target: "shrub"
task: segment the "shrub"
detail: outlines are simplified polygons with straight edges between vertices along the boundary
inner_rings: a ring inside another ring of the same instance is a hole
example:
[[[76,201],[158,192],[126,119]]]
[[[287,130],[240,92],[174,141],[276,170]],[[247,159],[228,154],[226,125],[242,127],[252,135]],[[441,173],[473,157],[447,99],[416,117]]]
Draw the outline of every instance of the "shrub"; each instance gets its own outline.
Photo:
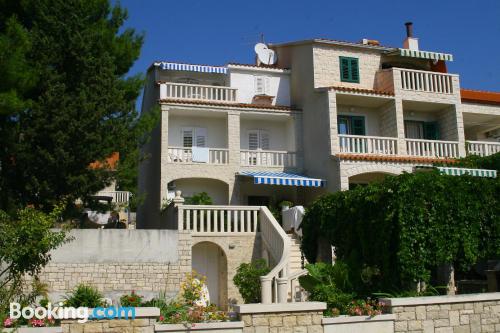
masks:
[[[185,204],[192,205],[212,205],[213,203],[212,198],[205,192],[199,192],[201,193],[197,193],[193,194],[191,197],[186,197],[185,200]]]
[[[237,287],[242,297],[246,303],[259,303],[261,296],[261,290],[260,277],[268,274],[270,270],[265,260],[261,259],[257,259],[251,263],[242,263],[237,269],[236,275],[234,276],[233,281]]]
[[[375,291],[398,290],[410,290],[419,282],[431,283],[431,277],[439,265],[452,263],[457,271],[466,270],[479,261],[500,257],[500,226],[498,218],[500,214],[500,179],[488,179],[479,177],[442,175],[435,171],[405,174],[395,177],[386,177],[384,181],[348,191],[337,192],[320,197],[307,211],[302,223],[303,237],[302,248],[309,262],[314,262],[317,254],[318,239],[324,239],[335,248],[337,258],[349,263],[351,274],[351,281],[359,295],[370,295]]]
[[[79,284],[71,293],[67,294],[65,298],[64,305],[70,307],[88,307],[93,308],[98,307],[105,306],[105,302],[103,300],[103,296],[96,288],[82,284]]]
[[[136,294],[133,290],[130,295],[127,294],[120,297],[120,304],[121,306],[134,307],[139,307],[143,304],[142,303],[143,296]]]

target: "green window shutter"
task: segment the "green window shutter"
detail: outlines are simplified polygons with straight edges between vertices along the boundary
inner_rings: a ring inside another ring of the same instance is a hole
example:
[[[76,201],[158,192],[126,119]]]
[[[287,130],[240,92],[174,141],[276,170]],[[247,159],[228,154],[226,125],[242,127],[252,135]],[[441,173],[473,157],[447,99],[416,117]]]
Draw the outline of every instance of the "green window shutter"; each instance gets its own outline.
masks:
[[[350,68],[350,63],[349,59],[344,57],[340,57],[340,65],[341,81],[349,81],[350,79],[350,73],[349,66]]]
[[[439,140],[439,127],[437,122],[425,122],[424,125],[424,139],[431,140]]]
[[[359,62],[358,58],[344,57],[339,57],[341,81],[346,82],[359,83],[360,76],[359,75]]]
[[[366,132],[365,127],[365,118],[361,116],[352,116],[352,131],[353,135],[365,135]]]
[[[359,70],[358,59],[354,58],[351,58],[350,61],[350,71],[352,83],[353,82],[359,83]]]

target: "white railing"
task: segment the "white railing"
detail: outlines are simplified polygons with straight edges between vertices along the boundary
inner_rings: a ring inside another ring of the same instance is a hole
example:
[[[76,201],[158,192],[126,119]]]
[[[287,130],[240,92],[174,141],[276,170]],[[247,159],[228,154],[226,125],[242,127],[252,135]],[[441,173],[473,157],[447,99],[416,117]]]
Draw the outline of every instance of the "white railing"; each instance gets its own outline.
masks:
[[[306,269],[302,269],[289,275],[288,277],[290,289],[290,301],[293,302],[298,302],[296,301],[302,302],[307,301],[308,293],[300,286],[299,282],[299,278],[308,274],[308,272]]]
[[[296,167],[298,163],[297,162],[297,155],[295,152],[281,151],[255,150],[241,150],[240,153],[242,166],[255,166],[278,167]]]
[[[271,264],[277,263],[271,271],[265,276],[260,277],[261,283],[261,289],[262,303],[266,304],[275,303],[286,303],[288,299],[288,287],[289,283],[288,272],[290,257],[290,240],[267,207],[263,206],[230,206],[208,205],[185,205],[181,203],[176,205],[177,209],[177,227],[179,231],[189,231],[194,235],[214,236],[235,235],[243,234],[248,235],[260,232],[263,247]]]
[[[354,135],[350,135],[338,134],[339,138],[340,152],[343,153],[371,154],[388,155],[393,155],[397,154],[397,138],[384,137],[366,136]]]
[[[263,304],[278,303],[286,303],[288,299],[288,272],[290,257],[290,240],[289,238],[267,207],[262,206],[260,211],[261,233],[261,237],[263,244],[267,250],[268,255],[270,260],[277,263],[271,271],[265,276],[260,277],[261,283],[261,301]]]
[[[128,203],[130,198],[130,192],[126,191],[101,191],[96,194],[96,196],[100,196],[111,197],[113,203],[124,204]]]
[[[411,156],[433,157],[442,158],[459,158],[459,143],[452,141],[425,140],[422,139],[405,139],[406,142],[407,154]]]
[[[169,147],[168,152],[167,161],[171,163],[193,163],[192,154],[192,148],[174,147]],[[228,149],[218,148],[209,148],[209,153],[208,164],[229,164],[229,153]]]
[[[450,94],[454,94],[453,87],[453,75],[449,74],[407,69],[399,69],[401,77],[401,88],[405,90]]]
[[[160,83],[160,99],[171,99],[194,100],[206,101],[227,102],[236,102],[237,96],[237,89],[235,88],[215,86],[190,84],[172,83]]]
[[[258,206],[226,206],[204,205],[178,205],[178,230],[188,230],[195,234],[229,234],[256,233],[259,228],[259,212],[261,208]]]
[[[471,141],[467,142],[467,151],[468,155],[472,155],[487,156],[495,154],[500,152],[500,142],[475,141]]]

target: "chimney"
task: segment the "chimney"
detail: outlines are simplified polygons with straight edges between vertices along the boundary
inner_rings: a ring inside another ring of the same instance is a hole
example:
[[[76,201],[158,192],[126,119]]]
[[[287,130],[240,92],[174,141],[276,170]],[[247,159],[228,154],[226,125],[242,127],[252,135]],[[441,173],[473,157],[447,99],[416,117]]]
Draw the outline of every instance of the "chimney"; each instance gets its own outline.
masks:
[[[406,28],[406,32],[407,36],[403,43],[403,48],[413,50],[419,50],[418,39],[413,37],[413,23],[411,22],[406,22],[405,24]]]

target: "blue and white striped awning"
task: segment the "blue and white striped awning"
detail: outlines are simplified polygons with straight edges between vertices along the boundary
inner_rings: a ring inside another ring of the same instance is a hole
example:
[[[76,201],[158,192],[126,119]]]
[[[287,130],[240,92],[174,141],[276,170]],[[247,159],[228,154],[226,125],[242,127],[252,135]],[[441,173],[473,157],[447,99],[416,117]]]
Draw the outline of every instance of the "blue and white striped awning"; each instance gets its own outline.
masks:
[[[227,74],[227,67],[218,66],[198,65],[178,63],[168,62],[158,62],[154,64],[154,65],[159,67],[164,70],[188,71],[197,72],[208,73],[212,73]]]
[[[392,54],[390,55],[394,54],[406,57],[420,58],[423,59],[440,60],[449,61],[453,61],[453,55],[451,54],[442,53],[425,51],[415,50],[406,49],[402,48],[398,48],[397,51],[389,53]]]
[[[458,176],[466,174],[468,174],[472,176],[496,178],[497,176],[497,170],[479,169],[460,168],[454,167],[437,167],[438,170],[442,173],[447,175]]]
[[[326,181],[321,179],[316,179],[307,177],[300,175],[288,173],[280,172],[249,171],[242,171],[238,173],[239,175],[253,177],[254,181],[254,184],[279,185],[292,186],[317,187],[323,187],[326,185]]]

